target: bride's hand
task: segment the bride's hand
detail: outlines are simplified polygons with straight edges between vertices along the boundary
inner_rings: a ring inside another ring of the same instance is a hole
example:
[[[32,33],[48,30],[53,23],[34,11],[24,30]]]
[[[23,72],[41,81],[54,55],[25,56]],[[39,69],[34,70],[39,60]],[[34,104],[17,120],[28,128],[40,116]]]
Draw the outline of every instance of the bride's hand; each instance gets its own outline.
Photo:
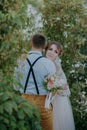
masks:
[[[52,96],[55,96],[57,93],[58,92],[52,92]]]
[[[63,91],[62,90],[59,90],[55,93],[59,95],[63,94]]]

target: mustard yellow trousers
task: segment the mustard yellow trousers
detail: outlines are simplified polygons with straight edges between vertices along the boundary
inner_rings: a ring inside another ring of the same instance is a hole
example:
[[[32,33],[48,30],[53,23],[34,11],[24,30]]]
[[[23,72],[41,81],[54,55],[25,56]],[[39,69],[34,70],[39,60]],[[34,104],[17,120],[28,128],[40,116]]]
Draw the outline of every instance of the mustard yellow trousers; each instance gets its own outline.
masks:
[[[52,107],[49,108],[51,109],[48,109],[44,108],[45,101],[46,95],[35,95],[31,94],[33,95],[27,94],[22,94],[22,97],[35,105],[36,105],[40,112],[41,120],[40,124],[42,128],[42,130],[53,130],[53,118]]]

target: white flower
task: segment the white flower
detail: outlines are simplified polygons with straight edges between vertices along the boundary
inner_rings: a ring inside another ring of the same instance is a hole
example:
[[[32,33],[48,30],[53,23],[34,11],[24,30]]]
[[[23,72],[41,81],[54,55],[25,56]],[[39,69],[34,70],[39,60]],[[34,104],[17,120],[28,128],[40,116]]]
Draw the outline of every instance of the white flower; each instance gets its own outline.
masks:
[[[71,70],[70,73],[75,73],[75,70]]]
[[[63,34],[65,38],[66,36],[66,39],[68,35],[67,31],[64,31]]]
[[[86,85],[87,83],[87,79],[85,79],[86,81]]]
[[[57,17],[56,20],[59,21],[62,19],[59,17]]]

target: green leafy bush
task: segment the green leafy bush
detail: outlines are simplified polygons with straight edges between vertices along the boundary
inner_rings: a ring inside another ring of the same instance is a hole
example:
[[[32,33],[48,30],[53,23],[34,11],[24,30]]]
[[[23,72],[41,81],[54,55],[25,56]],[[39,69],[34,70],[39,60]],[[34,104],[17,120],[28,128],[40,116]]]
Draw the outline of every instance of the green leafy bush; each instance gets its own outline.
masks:
[[[45,34],[46,34],[48,43],[50,41],[56,40],[60,42],[62,44],[63,48],[63,54],[61,58],[64,71],[67,77],[68,82],[70,87],[71,93],[71,100],[74,113],[75,122],[76,126],[76,130],[86,130],[87,128],[87,124],[86,120],[87,116],[87,48],[87,21],[87,7],[85,3],[84,5],[85,0],[52,0],[50,1],[46,0],[42,0],[44,1],[44,5],[42,9],[42,13],[43,29]]]
[[[40,117],[38,109],[34,106],[22,98],[18,93],[14,92],[12,88],[13,84],[13,78],[14,68],[16,65],[17,59],[20,55],[26,51],[26,46],[25,41],[23,35],[23,29],[25,28],[27,20],[27,16],[26,12],[28,3],[28,0],[0,0],[0,130],[39,130],[41,129],[40,124]]]
[[[0,84],[0,130],[41,130],[40,123],[40,117],[38,109],[33,105],[24,99],[18,94],[14,92],[13,91],[10,87],[9,91],[7,86],[7,88],[3,87],[3,89]]]

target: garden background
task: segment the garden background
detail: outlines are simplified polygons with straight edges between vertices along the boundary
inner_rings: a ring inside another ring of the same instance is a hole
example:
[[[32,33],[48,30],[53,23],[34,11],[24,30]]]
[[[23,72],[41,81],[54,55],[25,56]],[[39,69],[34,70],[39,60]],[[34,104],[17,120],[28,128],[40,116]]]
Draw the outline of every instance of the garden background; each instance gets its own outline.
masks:
[[[36,33],[40,33],[44,34],[47,38],[47,42],[54,40],[59,41],[63,46],[64,51],[62,57],[61,56],[62,61],[62,65],[65,73],[67,77],[71,92],[71,96],[70,97],[72,105],[75,120],[76,130],[87,130],[87,1],[85,0],[50,0],[52,1],[44,0],[0,0],[0,130],[42,130],[39,123],[40,119],[39,113],[36,107],[32,105],[23,99],[22,99],[21,95],[13,90],[13,84],[17,84],[13,79],[14,73],[14,69],[17,65],[17,59],[22,56],[22,60],[24,59],[29,50],[29,45],[31,36]]]

